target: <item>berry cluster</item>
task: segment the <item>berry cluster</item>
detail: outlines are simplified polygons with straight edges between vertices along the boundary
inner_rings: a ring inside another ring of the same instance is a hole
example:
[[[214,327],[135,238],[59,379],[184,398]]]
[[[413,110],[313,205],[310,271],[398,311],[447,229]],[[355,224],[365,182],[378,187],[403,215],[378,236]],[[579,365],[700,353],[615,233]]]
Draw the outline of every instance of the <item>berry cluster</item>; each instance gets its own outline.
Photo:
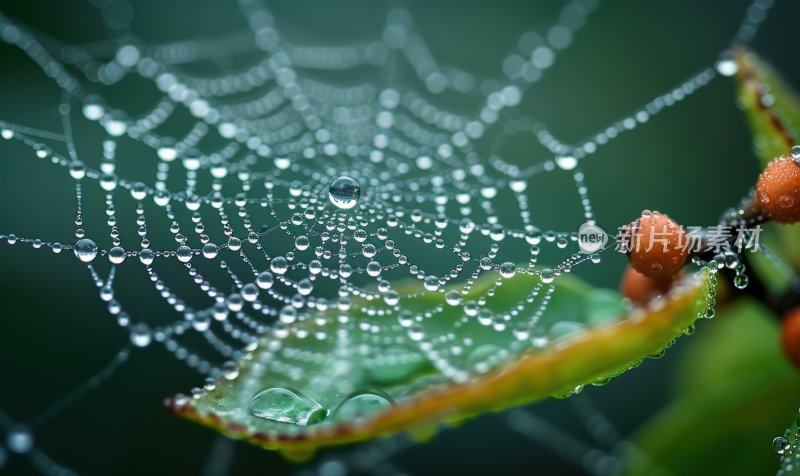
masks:
[[[630,265],[623,277],[620,288],[623,295],[635,305],[644,305],[659,296],[666,294],[678,278],[689,256],[689,252],[680,245],[685,239],[684,229],[668,216],[657,212],[644,211],[638,219],[628,225],[631,241],[652,243],[654,235],[659,237],[657,246],[628,246]],[[782,156],[770,162],[757,179],[755,196],[751,204],[756,213],[763,219],[767,219],[780,223],[794,223],[800,221],[800,147],[798,153],[788,157]],[[800,306],[783,316],[781,331],[781,341],[784,352],[789,361],[800,370]]]

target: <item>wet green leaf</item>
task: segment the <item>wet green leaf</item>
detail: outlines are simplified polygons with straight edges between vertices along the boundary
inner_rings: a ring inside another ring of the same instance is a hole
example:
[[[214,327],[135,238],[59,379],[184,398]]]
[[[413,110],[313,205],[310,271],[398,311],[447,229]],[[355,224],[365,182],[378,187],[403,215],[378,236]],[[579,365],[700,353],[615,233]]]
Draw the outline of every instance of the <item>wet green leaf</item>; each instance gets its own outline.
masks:
[[[666,469],[669,474],[685,476],[714,474],[737,475],[774,474],[778,467],[778,457],[771,447],[773,437],[782,434],[787,422],[787,416],[795,414],[800,397],[800,376],[782,357],[778,343],[778,329],[774,318],[768,310],[749,300],[742,300],[721,311],[713,326],[690,342],[691,347],[683,356],[677,371],[677,398],[644,426],[635,440],[640,451],[630,454],[628,475],[649,475],[654,468]]]
[[[536,275],[519,272],[512,278],[500,279],[493,272],[480,277],[462,296],[463,303],[449,303],[441,293],[422,293],[419,282],[396,287],[403,300],[401,311],[379,299],[355,299],[349,309],[319,311],[313,319],[276,327],[241,361],[238,369],[212,387],[188,397],[177,397],[168,404],[176,413],[269,449],[279,449],[294,458],[305,458],[319,446],[352,442],[404,430],[428,436],[435,423],[459,421],[483,412],[497,410],[555,395],[564,396],[581,389],[583,385],[604,382],[666,348],[704,312],[714,289],[713,275],[704,270],[681,281],[666,298],[656,300],[646,309],[628,310],[617,292],[595,289],[565,273],[550,283],[542,283]],[[527,322],[526,327],[508,327],[505,319],[492,321],[489,316],[513,315],[513,322]],[[379,336],[372,330],[378,322],[383,330]],[[481,313],[482,305],[493,312]]]

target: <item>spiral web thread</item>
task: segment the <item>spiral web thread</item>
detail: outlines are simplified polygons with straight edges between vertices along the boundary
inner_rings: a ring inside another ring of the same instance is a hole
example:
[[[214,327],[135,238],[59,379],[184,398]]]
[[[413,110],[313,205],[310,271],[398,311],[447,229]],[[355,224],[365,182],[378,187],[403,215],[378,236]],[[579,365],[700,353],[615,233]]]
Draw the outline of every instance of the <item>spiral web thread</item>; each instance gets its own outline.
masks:
[[[536,324],[547,311],[557,277],[601,258],[575,253],[576,231],[540,230],[532,221],[526,189],[553,174],[566,174],[572,178],[585,221],[595,220],[580,163],[608,143],[711,83],[719,74],[732,75],[730,60],[721,59],[581,143],[569,144],[556,138],[542,123],[514,112],[528,89],[536,84],[573,40],[597,5],[596,0],[578,0],[565,3],[556,22],[543,36],[531,31],[520,36],[520,50],[502,60],[503,78],[485,79],[439,64],[403,9],[389,12],[381,38],[334,47],[298,45],[279,34],[279,21],[257,0],[240,0],[239,7],[249,30],[231,35],[155,46],[131,39],[86,45],[60,45],[60,59],[33,32],[0,14],[0,38],[27,54],[63,90],[61,133],[1,121],[2,138],[27,144],[35,156],[63,169],[75,184],[76,237],[58,242],[3,232],[2,240],[60,253],[75,253],[85,264],[110,314],[130,333],[130,341],[100,373],[30,423],[34,428],[107,379],[129,358],[132,347],[164,346],[173,356],[212,381],[236,373],[236,365],[263,335],[334,342],[324,353],[278,345],[264,352],[271,371],[296,380],[305,363],[328,359],[331,352],[388,345],[400,338],[416,342],[419,354],[434,364],[442,381],[462,382],[547,337]],[[114,286],[118,270],[138,267],[177,318],[161,324],[127,312],[124,295]],[[464,357],[481,342],[457,341],[454,333],[425,326],[448,308],[463,309],[459,326],[474,322],[509,336],[512,347],[468,364]],[[148,112],[132,117],[106,103],[102,94],[131,78],[159,96]],[[11,452],[29,453],[36,466],[48,475],[69,472],[35,446],[29,428],[0,413]],[[529,131],[545,151],[546,159],[521,168],[493,153],[505,136]],[[505,281],[520,273],[538,276],[540,281],[522,300],[497,313],[486,304]],[[73,133],[74,120],[103,137],[102,158],[96,165],[78,155]],[[254,59],[248,66],[220,75],[200,76],[187,65],[213,64],[219,54],[235,53]],[[736,39],[750,42],[772,3],[768,0],[754,1]],[[404,300],[439,294],[438,304],[418,316],[402,312]],[[329,197],[331,183],[343,175],[356,181],[360,197]],[[449,95],[467,98],[477,106],[472,114],[451,113],[437,99]],[[498,279],[478,300],[462,300],[479,277],[493,273]],[[369,80],[346,86],[318,79],[346,72],[361,75],[370,70]],[[136,179],[116,170],[133,160],[150,164],[149,178]],[[158,132],[188,116],[192,124],[174,139]],[[352,314],[385,316],[385,325],[358,325]],[[517,415],[511,426],[532,437],[532,420]],[[186,297],[171,288],[171,280],[187,279],[194,289]],[[117,154],[117,145],[138,143],[146,154]],[[105,214],[105,224],[83,230],[85,216]],[[397,292],[395,284],[415,280],[423,284],[410,294]],[[135,221],[136,236],[121,234],[118,222]],[[394,80],[403,68],[416,77],[412,82]],[[325,311],[339,308],[337,318],[324,319]],[[135,209],[135,219],[119,213],[118,209]],[[100,193],[103,205],[85,198]],[[484,154],[486,141],[493,142],[489,158]],[[556,265],[540,265],[540,254]],[[107,274],[97,263],[111,261]],[[313,329],[299,324],[314,320]]]

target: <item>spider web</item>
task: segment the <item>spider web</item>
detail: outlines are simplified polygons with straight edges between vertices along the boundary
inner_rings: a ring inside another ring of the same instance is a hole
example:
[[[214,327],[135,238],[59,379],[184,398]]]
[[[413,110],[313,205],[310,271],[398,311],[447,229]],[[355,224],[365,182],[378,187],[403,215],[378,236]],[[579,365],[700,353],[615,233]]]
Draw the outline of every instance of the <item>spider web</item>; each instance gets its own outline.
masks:
[[[106,308],[130,340],[98,374],[28,423],[16,423],[0,412],[0,425],[8,428],[7,450],[27,455],[44,474],[72,474],[35,444],[32,431],[108,380],[140,348],[161,347],[212,385],[220,377],[237,375],[236,363],[253,352],[289,382],[303,381],[306,365],[326,366],[340,352],[361,352],[367,367],[384,361],[430,361],[437,371],[431,382],[464,382],[532,346],[541,346],[553,332],[548,310],[559,277],[600,262],[608,247],[591,256],[577,252],[577,226],[596,220],[581,162],[609,143],[684,100],[722,74],[733,75],[732,62],[722,57],[636,110],[576,144],[561,140],[544,124],[518,110],[529,89],[542,79],[574,40],[599,4],[596,0],[565,2],[547,32],[521,34],[518,49],[497,63],[502,75],[490,78],[440,64],[404,9],[389,10],[381,37],[337,46],[300,44],[282,33],[281,21],[257,0],[241,0],[238,6],[247,29],[228,35],[158,45],[132,37],[89,44],[67,44],[0,15],[0,39],[24,52],[63,93],[58,112],[63,130],[52,132],[6,121],[0,122],[3,138],[25,146],[36,158],[51,162],[74,191],[74,234],[55,241],[5,230],[0,237],[7,243],[76,256],[84,264]],[[538,227],[530,190],[557,176],[566,177],[573,187],[570,199],[579,206],[573,229]],[[501,344],[491,348],[436,325],[437,316],[453,308],[463,314],[455,326],[489,328]],[[503,141],[523,132],[536,139],[540,159],[522,165],[501,155]],[[517,300],[498,307],[495,296],[507,281],[518,275],[536,276],[542,281]],[[736,37],[740,43],[752,41],[772,2],[754,1]],[[387,439],[371,457],[392,469],[387,457],[405,445]],[[536,439],[535,422],[517,412],[511,427]],[[437,304],[416,315],[404,310],[404,303],[431,297]],[[464,299],[486,275],[497,279],[475,299]],[[416,346],[394,355],[375,355],[411,342]],[[255,347],[265,334],[278,343],[267,349]],[[87,146],[76,131],[89,131],[95,141]],[[336,399],[354,389],[337,382]],[[361,324],[350,315],[380,316]],[[331,371],[330,380],[347,379],[346,373]],[[290,336],[308,345],[280,344]],[[364,458],[351,458],[364,470]]]

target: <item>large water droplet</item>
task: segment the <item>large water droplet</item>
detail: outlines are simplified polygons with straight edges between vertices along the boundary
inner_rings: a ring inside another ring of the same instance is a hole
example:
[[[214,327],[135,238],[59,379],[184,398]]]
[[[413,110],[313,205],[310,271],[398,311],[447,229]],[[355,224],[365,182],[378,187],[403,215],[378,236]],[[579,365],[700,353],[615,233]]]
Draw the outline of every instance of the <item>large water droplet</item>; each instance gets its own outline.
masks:
[[[147,266],[153,263],[155,257],[155,253],[149,249],[142,249],[139,253],[139,258],[142,263]]]
[[[189,262],[193,258],[193,253],[192,249],[187,246],[183,245],[176,250],[176,255],[179,261],[185,263]]]
[[[16,424],[8,430],[7,437],[7,445],[9,450],[16,453],[27,453],[33,448],[34,444],[33,434],[28,426],[19,424]]]
[[[368,390],[361,391],[356,391],[345,399],[334,412],[333,419],[339,421],[346,421],[363,420],[392,407],[392,398],[383,392]]]
[[[256,417],[278,422],[289,423],[302,426],[307,426],[322,422],[329,413],[319,403],[295,390],[279,387],[274,387],[265,390],[254,396],[248,407],[249,413]]]
[[[288,266],[287,259],[281,256],[276,256],[278,257],[273,258],[270,264],[270,268],[272,272],[282,275],[287,272]]]
[[[124,261],[126,257],[126,253],[124,249],[120,247],[116,246],[111,248],[108,253],[109,260],[114,264],[120,264]]]
[[[215,244],[211,243],[206,243],[203,247],[201,251],[203,256],[208,259],[214,259],[218,254],[218,248]]]
[[[333,180],[329,187],[329,198],[332,203],[339,208],[344,209],[351,209],[356,205],[360,195],[360,186],[353,178],[346,176],[340,176]]]
[[[263,271],[257,276],[256,281],[257,286],[262,289],[267,289],[271,288],[274,282],[274,277],[271,273],[267,271]]]
[[[782,436],[779,436],[774,438],[772,442],[772,446],[773,450],[779,454],[783,454],[789,446],[789,442],[788,439]]]
[[[434,292],[434,291],[438,291],[440,285],[439,280],[436,276],[430,275],[424,279],[423,283],[426,290]]]
[[[85,238],[78,241],[74,246],[74,255],[84,262],[90,262],[96,257],[98,250],[97,246],[94,241]]]
[[[240,293],[242,297],[245,301],[254,302],[258,298],[259,292],[259,288],[253,283],[248,283],[241,288]]]

